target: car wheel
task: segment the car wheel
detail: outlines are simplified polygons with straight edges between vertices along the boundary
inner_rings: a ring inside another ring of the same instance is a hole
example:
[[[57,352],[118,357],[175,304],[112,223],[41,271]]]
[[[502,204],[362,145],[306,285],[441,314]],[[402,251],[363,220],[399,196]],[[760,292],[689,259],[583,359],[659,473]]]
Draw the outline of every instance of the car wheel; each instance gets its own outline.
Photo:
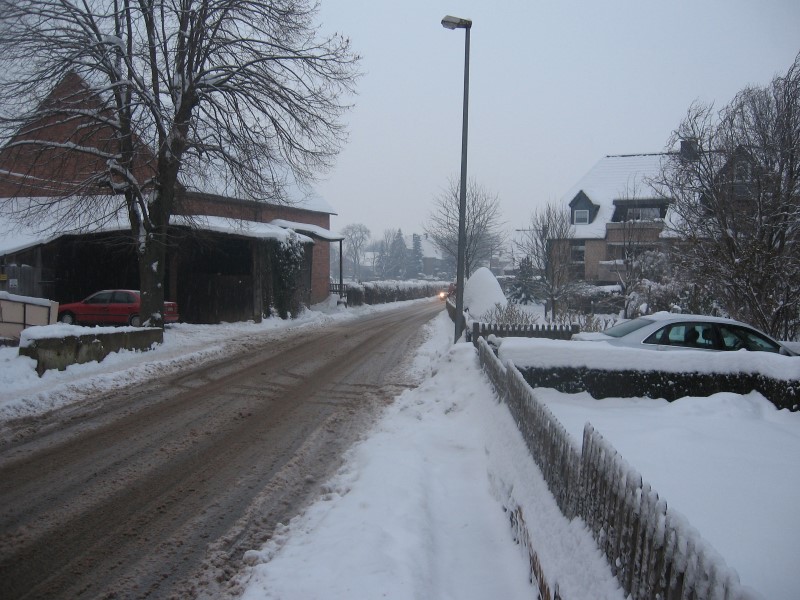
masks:
[[[59,317],[59,321],[62,323],[67,324],[75,324],[75,318],[73,314],[68,312],[64,312],[66,313],[62,313]]]
[[[135,327],[140,327],[141,325],[141,319],[139,315],[132,315],[129,320],[129,322],[130,326]]]

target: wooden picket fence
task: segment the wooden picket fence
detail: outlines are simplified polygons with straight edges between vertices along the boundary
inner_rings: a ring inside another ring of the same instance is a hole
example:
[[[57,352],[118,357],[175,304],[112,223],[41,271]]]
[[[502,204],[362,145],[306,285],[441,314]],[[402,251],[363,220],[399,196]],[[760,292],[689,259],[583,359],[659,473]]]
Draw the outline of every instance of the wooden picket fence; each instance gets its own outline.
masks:
[[[508,406],[562,513],[569,519],[577,516],[583,519],[607,559],[612,571],[629,597],[635,600],[753,600],[759,596],[740,584],[737,574],[681,515],[669,510],[667,504],[589,423],[585,428],[580,449],[510,361],[502,364],[483,337],[477,343],[481,364],[500,397]]]
[[[506,325],[477,322],[472,322],[472,328],[470,334],[471,340],[475,345],[480,337],[486,337],[493,335],[500,337],[516,337],[539,338],[569,340],[573,334],[577,333],[581,330],[577,324],[566,325],[546,324],[516,325],[517,324]]]

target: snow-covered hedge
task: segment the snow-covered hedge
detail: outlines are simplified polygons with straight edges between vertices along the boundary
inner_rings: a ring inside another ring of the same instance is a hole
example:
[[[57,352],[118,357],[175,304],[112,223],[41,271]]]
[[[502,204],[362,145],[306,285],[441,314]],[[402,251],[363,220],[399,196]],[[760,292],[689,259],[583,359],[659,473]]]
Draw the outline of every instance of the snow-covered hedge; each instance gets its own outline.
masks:
[[[435,296],[446,287],[447,283],[415,280],[406,281],[375,281],[358,284],[348,284],[347,298],[349,306],[359,306],[364,304],[373,305]]]
[[[595,398],[618,397],[639,397],[662,398],[672,401],[685,396],[708,396],[720,392],[746,394],[754,390],[759,392],[779,409],[800,410],[800,359],[764,352],[718,352],[694,351],[662,352],[613,347],[599,342],[547,341],[512,338],[505,338],[499,343],[499,355],[502,360],[512,360],[531,386],[553,388],[565,393],[587,392]]]

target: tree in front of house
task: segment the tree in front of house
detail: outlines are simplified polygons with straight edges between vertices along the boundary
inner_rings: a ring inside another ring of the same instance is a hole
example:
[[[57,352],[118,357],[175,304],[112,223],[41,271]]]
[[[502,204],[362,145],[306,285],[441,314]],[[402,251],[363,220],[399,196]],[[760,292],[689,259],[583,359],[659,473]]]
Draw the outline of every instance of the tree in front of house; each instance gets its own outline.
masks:
[[[112,0],[88,0],[78,3],[61,0],[0,0],[0,138],[12,140],[5,149],[12,152],[28,149],[28,157],[46,157],[46,151],[67,151],[96,159],[103,171],[87,173],[69,190],[50,199],[14,205],[16,218],[26,223],[52,222],[51,215],[81,216],[81,222],[96,224],[115,220],[120,212],[129,220],[138,257],[143,317],[148,324],[161,325],[169,217],[177,212],[176,186],[180,180],[232,196],[280,203],[286,200],[285,187],[290,181],[309,182],[319,170],[329,167],[345,138],[340,118],[347,107],[342,97],[352,92],[358,59],[351,51],[349,41],[339,36],[319,37],[315,23],[317,4],[310,0],[235,0],[163,2]],[[90,102],[42,102],[56,81],[75,75],[87,83]],[[77,135],[65,140],[42,139],[29,124],[41,122],[72,127]],[[141,177],[143,160],[153,169],[147,177]],[[30,164],[21,160],[20,173]]]
[[[740,91],[733,100],[718,112],[711,105],[693,104],[669,141],[671,147],[683,142],[683,152],[672,154],[657,182],[673,201],[672,233],[680,240],[674,246],[674,259],[679,270],[690,275],[693,284],[705,291],[695,295],[713,297],[722,311],[782,339],[792,339],[800,334],[800,53],[785,75],[776,77],[765,87],[748,87]]]
[[[642,300],[645,290],[663,277],[660,258],[666,252],[658,238],[664,226],[661,208],[636,206],[634,199],[645,197],[634,187],[620,194],[620,202],[629,201],[633,204],[622,213],[621,221],[615,224],[613,232],[612,261],[611,270],[615,275],[624,299],[623,304],[622,317],[627,319],[636,316],[640,306],[647,305]]]
[[[361,268],[364,256],[364,252],[371,235],[369,229],[364,225],[360,223],[354,223],[344,227],[341,232],[344,237],[344,252],[346,257],[350,262],[352,266],[351,276],[353,281],[358,281],[361,276]]]
[[[490,261],[492,254],[502,247],[505,239],[500,218],[499,198],[474,180],[468,183],[466,193],[465,230],[465,279],[482,263]],[[429,238],[445,257],[457,262],[459,234],[460,185],[456,180],[451,179],[447,188],[434,199],[434,207],[425,230]]]
[[[569,209],[550,203],[533,211],[529,220],[528,227],[523,230],[521,239],[516,242],[518,251],[529,261],[531,270],[534,274],[531,289],[535,297],[544,301],[549,309],[551,319],[555,319],[568,297],[572,295],[579,285],[572,268],[572,240],[574,236],[574,230]]]

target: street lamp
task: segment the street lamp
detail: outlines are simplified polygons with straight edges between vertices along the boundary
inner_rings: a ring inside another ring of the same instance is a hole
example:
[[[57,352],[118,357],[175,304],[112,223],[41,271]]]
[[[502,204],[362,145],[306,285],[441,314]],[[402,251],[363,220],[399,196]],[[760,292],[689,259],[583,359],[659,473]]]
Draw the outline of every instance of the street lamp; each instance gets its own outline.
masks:
[[[468,109],[469,77],[470,32],[472,24],[472,20],[455,17],[448,15],[443,18],[441,22],[442,26],[451,30],[461,28],[465,29],[464,93],[463,100],[462,139],[459,209],[459,220],[456,295],[456,310],[454,343],[458,342],[463,329],[463,308],[465,269],[465,255],[466,237],[465,233],[467,170]]]

